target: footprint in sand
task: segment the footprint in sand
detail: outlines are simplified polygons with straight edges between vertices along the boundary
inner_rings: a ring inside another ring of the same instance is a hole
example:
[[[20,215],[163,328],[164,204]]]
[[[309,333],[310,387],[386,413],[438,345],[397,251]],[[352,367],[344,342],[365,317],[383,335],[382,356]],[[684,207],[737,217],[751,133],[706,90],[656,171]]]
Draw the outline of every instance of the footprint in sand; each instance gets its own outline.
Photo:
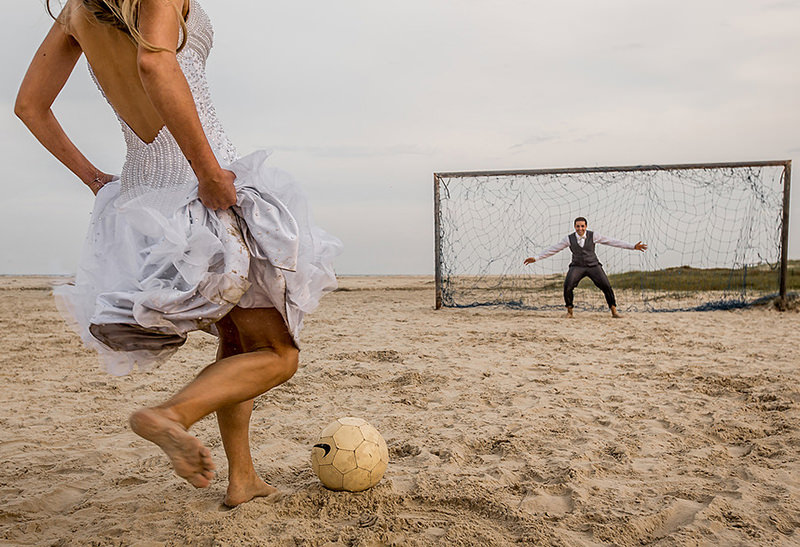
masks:
[[[117,486],[126,487],[134,486],[146,483],[147,481],[138,477],[129,476],[122,479],[115,481]]]
[[[519,508],[522,511],[534,515],[547,514],[551,516],[561,517],[574,510],[574,503],[572,498],[573,492],[570,488],[559,494],[553,494],[542,492],[525,497],[521,502]]]
[[[656,525],[650,537],[655,540],[666,537],[683,527],[694,521],[696,514],[707,507],[710,502],[701,503],[683,499],[678,499],[672,506],[657,516],[658,520],[663,519],[660,525]]]
[[[18,503],[14,505],[13,509],[20,512],[29,514],[44,513],[52,514],[55,513],[62,513],[77,505],[82,499],[87,489],[66,485],[45,493],[20,499]]]

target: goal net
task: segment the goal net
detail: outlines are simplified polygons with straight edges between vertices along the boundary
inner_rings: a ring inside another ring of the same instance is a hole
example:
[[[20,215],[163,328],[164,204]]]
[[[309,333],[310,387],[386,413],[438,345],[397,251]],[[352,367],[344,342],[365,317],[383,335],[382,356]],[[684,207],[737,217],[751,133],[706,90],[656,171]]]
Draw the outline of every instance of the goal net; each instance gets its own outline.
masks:
[[[572,223],[577,216],[587,217],[589,231],[631,243],[642,241],[649,245],[646,253],[597,244],[596,252],[616,292],[619,309],[664,311],[739,307],[778,293],[785,249],[790,161],[768,162],[565,169],[501,172],[439,173],[434,175],[437,306],[460,307],[500,305],[529,309],[563,309],[563,280],[572,257],[569,249],[525,267],[524,258],[534,257],[575,230]],[[605,309],[603,294],[586,277],[574,292],[576,309]]]

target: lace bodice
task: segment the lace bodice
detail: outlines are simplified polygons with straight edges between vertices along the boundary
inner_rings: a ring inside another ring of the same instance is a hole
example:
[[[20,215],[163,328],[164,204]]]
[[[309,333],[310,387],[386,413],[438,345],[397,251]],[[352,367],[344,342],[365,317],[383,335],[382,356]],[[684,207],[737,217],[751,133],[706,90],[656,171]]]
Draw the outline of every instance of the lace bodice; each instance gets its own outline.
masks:
[[[143,142],[115,111],[120,122],[127,148],[126,157],[120,176],[121,198],[126,199],[142,196],[156,190],[179,190],[191,183],[196,184],[196,177],[174,138],[167,127],[163,127],[151,143]],[[196,0],[192,0],[186,22],[188,36],[186,45],[177,55],[178,62],[191,90],[200,120],[213,151],[221,164],[228,165],[237,158],[236,150],[226,135],[218,119],[211,98],[205,71],[207,58],[213,45],[213,29],[209,18]],[[101,93],[101,88],[90,67],[90,72]],[[161,197],[153,196],[157,202],[165,197],[160,191]]]

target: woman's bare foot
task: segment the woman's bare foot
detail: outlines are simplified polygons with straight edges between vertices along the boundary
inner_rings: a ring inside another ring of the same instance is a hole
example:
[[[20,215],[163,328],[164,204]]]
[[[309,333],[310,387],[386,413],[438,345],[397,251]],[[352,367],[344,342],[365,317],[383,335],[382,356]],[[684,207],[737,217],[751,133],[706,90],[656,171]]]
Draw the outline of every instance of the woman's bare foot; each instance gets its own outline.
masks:
[[[613,318],[621,318],[621,316],[618,312],[616,308],[616,306],[611,306],[610,309],[612,317]]]
[[[253,475],[247,479],[241,479],[237,480],[233,478],[230,479],[224,503],[227,507],[234,507],[251,500],[256,497],[264,497],[278,492],[277,488],[269,485],[257,476]]]
[[[573,308],[571,307],[567,307],[567,309],[566,313],[564,317],[566,318],[570,318],[570,319],[574,317],[573,312]]]
[[[140,436],[160,447],[168,456],[177,475],[183,478],[197,488],[204,488],[208,486],[215,475],[215,469],[210,452],[197,438],[189,434],[181,424],[169,417],[165,410],[153,408],[146,408],[137,411],[131,415],[129,420],[132,430]]]

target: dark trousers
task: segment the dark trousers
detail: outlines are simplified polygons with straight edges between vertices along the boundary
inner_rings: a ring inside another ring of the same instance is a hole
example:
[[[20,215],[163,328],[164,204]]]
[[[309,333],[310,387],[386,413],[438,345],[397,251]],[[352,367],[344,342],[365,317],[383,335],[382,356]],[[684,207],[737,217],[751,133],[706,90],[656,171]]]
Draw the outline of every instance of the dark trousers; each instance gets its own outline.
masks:
[[[615,296],[609,280],[601,266],[597,265],[592,267],[578,266],[570,266],[565,279],[564,286],[564,298],[566,307],[570,308],[573,307],[573,294],[574,290],[582,279],[588,276],[598,288],[602,290],[604,294],[609,307],[616,306]]]

